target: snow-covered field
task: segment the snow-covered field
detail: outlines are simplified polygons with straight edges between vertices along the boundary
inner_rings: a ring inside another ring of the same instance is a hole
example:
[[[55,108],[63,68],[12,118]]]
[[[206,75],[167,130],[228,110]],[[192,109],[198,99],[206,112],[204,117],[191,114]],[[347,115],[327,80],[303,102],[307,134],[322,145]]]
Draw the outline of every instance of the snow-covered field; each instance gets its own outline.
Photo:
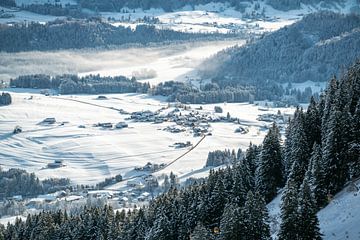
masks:
[[[131,77],[134,72],[144,69],[155,71],[156,75],[150,79],[144,79],[144,81],[154,84],[171,80],[182,81],[196,78],[197,74],[195,68],[206,58],[226,48],[236,45],[240,45],[245,44],[243,40],[233,41],[235,40],[227,41],[196,42],[191,43],[173,44],[155,47],[135,47],[113,50],[96,50],[92,49],[82,50],[75,50],[40,52],[0,53],[0,80],[7,81],[20,75],[35,74],[39,74],[58,75],[66,73],[85,75],[90,74],[99,74],[105,76],[110,76],[123,75]]]
[[[167,126],[175,124],[166,122],[160,124],[128,122],[129,128],[118,130],[100,129],[92,125],[101,122],[108,122],[117,123],[130,116],[121,114],[116,109],[120,108],[128,112],[147,110],[155,111],[168,105],[162,98],[152,98],[147,95],[121,94],[107,95],[108,100],[95,100],[96,96],[87,95],[67,96],[56,97],[24,92],[25,93],[12,93],[13,99],[13,105],[0,108],[0,162],[4,168],[18,167],[37,174],[42,179],[52,177],[68,177],[75,183],[94,184],[106,178],[120,173],[126,177],[132,175],[134,166],[144,166],[147,162],[162,163],[169,163],[188,149],[177,149],[168,146],[178,142],[190,141],[194,144],[199,141],[201,137],[194,137],[190,132],[172,133],[161,130]],[[181,179],[183,175],[190,178],[193,174],[207,174],[208,169],[203,169],[209,150],[241,148],[245,150],[250,142],[257,143],[261,142],[266,132],[262,127],[265,123],[256,120],[257,116],[264,112],[254,105],[235,103],[237,104],[220,104],[224,110],[223,116],[228,112],[234,117],[239,117],[242,125],[249,128],[249,132],[243,135],[234,131],[239,125],[225,122],[211,123],[212,136],[208,136],[200,143],[198,147],[183,158],[159,173],[166,173],[175,172]],[[46,166],[55,160],[63,160],[66,166],[56,169],[47,169]],[[57,122],[52,125],[45,125],[39,124],[42,120],[49,117],[55,117]],[[213,114],[214,104],[203,105],[204,113]],[[13,135],[12,131],[16,125],[21,125],[23,133]],[[279,109],[284,113],[291,113],[295,109]],[[267,111],[275,113],[279,110],[274,108]],[[86,128],[78,128],[82,124]],[[96,104],[101,106],[89,105]]]

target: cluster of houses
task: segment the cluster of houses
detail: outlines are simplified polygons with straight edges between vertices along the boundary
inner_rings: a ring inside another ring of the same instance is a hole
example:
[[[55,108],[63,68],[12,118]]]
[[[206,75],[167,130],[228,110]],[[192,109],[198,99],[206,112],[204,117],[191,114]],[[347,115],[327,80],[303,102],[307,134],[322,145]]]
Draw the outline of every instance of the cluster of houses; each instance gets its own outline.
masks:
[[[132,203],[136,203],[148,201],[151,199],[151,194],[148,192],[143,192],[140,194],[136,194],[135,192],[127,191],[121,191],[120,194],[118,201],[123,207],[126,207],[127,204]]]
[[[149,110],[145,110],[147,111],[139,111],[131,113],[129,120],[132,120],[136,122],[151,122],[155,123],[155,122],[159,123],[167,120],[166,118],[159,115],[160,113],[160,111],[153,112]]]
[[[290,117],[290,115],[284,115],[280,113],[275,114],[269,113],[265,113],[267,114],[262,114],[258,116],[257,120],[267,122],[276,122],[278,124],[286,124]]]
[[[50,194],[40,195],[34,198],[27,199],[22,197],[21,195],[17,195],[12,197],[7,198],[7,200],[19,202],[23,202],[28,207],[39,209],[43,208],[43,204],[52,204],[56,203],[60,201],[71,202],[75,202],[83,200],[90,198],[97,199],[106,199],[112,201],[117,202],[123,206],[125,206],[132,203],[136,203],[148,201],[152,198],[152,194],[144,190],[144,188],[139,189],[129,190],[120,191],[106,190],[94,190],[75,192],[60,191]]]
[[[95,127],[100,127],[106,129],[114,129],[112,128],[118,129],[127,128],[128,126],[129,125],[125,122],[119,122],[116,124],[114,124],[110,122],[105,122],[103,123],[97,123],[92,126]]]
[[[22,197],[22,195],[18,195],[11,197],[10,197],[6,200],[10,200],[20,202],[24,202],[26,206],[34,208],[38,208],[37,207],[41,208],[43,203],[54,203],[60,201],[72,202],[77,201],[86,197],[87,197],[87,193],[77,193],[76,195],[66,191],[60,191],[50,194],[40,195],[34,198],[27,199]]]
[[[168,126],[162,130],[167,131],[172,133],[176,133],[185,132],[186,130],[185,128],[181,128],[174,126]]]
[[[184,143],[182,142],[177,142],[173,144],[175,145],[172,145],[176,148],[184,148],[189,147],[193,145],[190,141],[188,141]]]
[[[156,124],[167,122],[174,122],[179,127],[167,127],[162,130],[168,131],[172,133],[177,133],[186,131],[185,128],[190,128],[194,134],[194,136],[200,136],[204,134],[208,134],[210,125],[208,123],[215,120],[212,116],[205,114],[201,114],[197,111],[192,111],[187,114],[181,114],[179,108],[175,108],[175,109],[171,111],[166,114],[160,115],[161,111],[159,110],[155,112],[149,111],[150,110],[145,111],[135,112],[132,113],[130,119],[136,122],[150,122]]]
[[[159,164],[148,162],[145,166],[141,167],[135,167],[136,172],[137,171],[154,172],[155,172],[165,167],[167,165],[164,163]]]

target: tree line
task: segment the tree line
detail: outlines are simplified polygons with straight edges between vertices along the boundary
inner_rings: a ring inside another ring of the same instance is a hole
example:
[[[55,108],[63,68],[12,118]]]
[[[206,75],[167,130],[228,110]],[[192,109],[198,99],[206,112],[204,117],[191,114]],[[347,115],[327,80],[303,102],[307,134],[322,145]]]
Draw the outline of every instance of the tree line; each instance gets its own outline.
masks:
[[[24,170],[18,169],[13,168],[5,171],[0,168],[0,200],[3,200],[9,197],[12,197],[16,195],[20,195],[23,197],[34,197],[40,194],[50,193],[68,188],[70,183],[70,179],[62,179],[52,178],[41,181],[36,177],[34,173],[29,173]]]
[[[167,1],[159,0],[94,0],[90,1],[86,0],[77,0],[81,7],[91,9],[95,11],[108,11],[119,12],[122,8],[127,7],[131,9],[142,8],[143,10],[147,10],[151,8],[161,8],[164,10],[169,12],[177,10],[187,5],[194,6],[202,4],[206,4],[214,2],[219,3],[230,4],[230,6],[234,7],[238,10],[243,10],[249,1],[245,0],[191,0],[185,1],[171,0]],[[301,6],[301,4],[317,4],[321,2],[321,0],[295,0],[291,1],[287,0],[267,0],[266,2],[270,5],[276,9],[287,11],[293,9],[299,9]],[[0,0],[0,6],[16,6],[15,0]],[[329,3],[334,3],[338,2],[338,0],[330,0]],[[252,0],[249,2],[257,2]]]
[[[169,81],[151,87],[149,83],[139,83],[134,76],[130,79],[123,76],[107,77],[101,77],[98,75],[90,75],[82,77],[66,74],[53,77],[42,74],[36,74],[32,75],[22,75],[14,79],[10,79],[10,87],[25,88],[50,89],[58,90],[60,94],[70,94],[85,93],[89,94],[112,93],[147,93],[151,95],[158,95],[167,96],[167,100],[170,102],[178,101],[184,103],[201,104],[205,103],[234,102],[252,102],[255,100],[264,100],[277,101],[276,104],[280,106],[287,104],[296,105],[299,103],[307,102],[312,94],[312,90],[309,86],[303,91],[287,88],[284,89],[280,84],[275,86],[270,84],[257,89],[253,87],[246,87],[239,85],[230,86],[214,83],[207,83],[199,89],[195,88],[188,83]]]
[[[89,75],[81,77],[74,75],[65,74],[52,77],[48,75],[40,74],[33,75],[24,75],[10,80],[10,87],[27,88],[50,89],[58,90],[60,94],[73,94],[84,93],[88,94],[111,93],[147,93],[150,87],[149,83],[143,83],[137,82],[135,78],[130,79],[124,76],[106,77],[102,77],[99,75]]]
[[[0,0],[0,6],[11,7],[16,7],[16,3],[15,0]]]
[[[71,5],[67,5],[63,6],[62,4],[53,3],[55,4],[47,3],[41,4],[37,4],[31,3],[33,4],[28,4],[24,5],[24,3],[21,7],[21,9],[39,14],[46,15],[59,16],[63,16],[77,18],[86,18],[90,17],[90,15],[85,13],[80,9],[82,8],[75,7],[71,7]]]
[[[83,20],[72,20],[60,19],[44,24],[32,22],[30,23],[18,23],[11,25],[0,25],[0,37],[2,40],[0,43],[0,51],[12,52],[40,50],[41,51],[65,49],[75,49],[101,47],[117,46],[127,44],[138,44],[145,45],[150,43],[154,43],[170,41],[177,41],[215,38],[219,36],[225,37],[234,35],[228,34],[215,34],[193,33],[188,33],[164,29],[156,29],[154,25],[140,24],[133,31],[130,27],[116,26],[103,22],[97,18]]]
[[[311,87],[307,87],[303,91],[289,87],[284,87],[280,84],[273,82],[269,82],[265,84],[253,86],[251,85],[244,85],[240,83],[219,81],[215,78],[212,82],[200,86],[200,89],[194,87],[187,83],[171,81],[158,84],[150,89],[149,93],[153,95],[158,95],[167,96],[169,102],[178,101],[184,103],[198,104],[209,103],[230,102],[228,103],[237,102],[251,102],[265,100],[274,101],[276,105],[280,106],[291,105],[297,105],[300,103],[307,103],[311,96],[319,97],[317,93],[312,93]]]
[[[79,4],[84,8],[88,8],[99,11],[120,11],[122,8],[127,7],[132,9],[141,8],[145,10],[152,8],[161,8],[166,11],[170,12],[181,8],[187,5],[194,6],[202,4],[206,4],[214,2],[228,4],[238,10],[243,10],[246,5],[249,1],[243,0],[190,0],[186,1],[170,0],[166,1],[160,0],[118,0],[114,1],[108,0],[95,0],[91,1],[83,0],[78,0]],[[267,0],[266,2],[273,7],[280,10],[284,10],[299,9],[301,3],[306,4],[316,4],[322,1],[320,0],[295,0],[291,1],[285,0]],[[337,0],[332,0],[329,2],[337,2]],[[249,2],[257,2],[253,0]]]

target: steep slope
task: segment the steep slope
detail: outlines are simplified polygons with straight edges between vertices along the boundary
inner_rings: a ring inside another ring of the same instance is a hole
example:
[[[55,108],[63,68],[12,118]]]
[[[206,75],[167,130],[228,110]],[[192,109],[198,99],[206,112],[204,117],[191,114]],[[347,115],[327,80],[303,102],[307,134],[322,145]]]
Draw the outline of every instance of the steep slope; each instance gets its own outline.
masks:
[[[323,234],[323,238],[329,240],[334,240],[351,239],[353,240],[360,239],[360,232],[359,228],[360,216],[360,181],[357,182],[348,186],[342,191],[336,195],[332,201],[323,209],[318,213],[318,216],[320,223],[321,230]]]
[[[321,12],[316,14],[311,14],[305,17],[301,21],[270,34],[255,42],[244,47],[235,47],[222,52],[213,58],[208,60],[203,66],[203,77],[214,79],[222,85],[228,85],[229,83],[246,84],[260,86],[269,82],[278,82],[282,83],[289,82],[322,81],[328,80],[331,75],[339,73],[353,62],[360,57],[360,15],[344,15],[328,12]],[[213,72],[208,70],[213,68]]]
[[[360,232],[358,228],[358,225],[360,221],[360,182],[358,179],[354,184],[350,184],[337,194],[327,206],[318,212],[318,216],[320,224],[321,233],[323,234],[323,239],[330,240],[336,240],[351,239],[353,240],[360,239]],[[267,205],[269,211],[270,217],[272,235],[273,239],[277,239],[276,236],[278,232],[281,220],[280,217],[281,192],[274,200]]]

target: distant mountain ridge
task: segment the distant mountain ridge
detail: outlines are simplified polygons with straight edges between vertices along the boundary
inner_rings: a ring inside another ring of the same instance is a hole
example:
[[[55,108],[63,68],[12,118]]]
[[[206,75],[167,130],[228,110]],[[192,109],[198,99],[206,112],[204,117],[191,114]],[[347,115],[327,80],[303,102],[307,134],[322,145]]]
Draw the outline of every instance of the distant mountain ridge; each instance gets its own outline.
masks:
[[[129,27],[120,26],[116,27],[96,19],[91,20],[58,20],[44,24],[38,23],[20,24],[16,24],[12,26],[0,24],[0,51],[9,52],[14,52],[38,50],[40,51],[66,49],[74,49],[103,47],[118,46],[128,44],[144,44],[174,41],[179,41],[199,39],[207,39],[216,37],[220,34],[206,34],[178,32],[171,30],[163,29],[157,29],[152,25],[139,25],[133,30]],[[221,37],[227,37],[224,33]]]
[[[299,9],[304,5],[320,5],[321,8],[329,8],[335,4],[344,5],[344,1],[340,0],[288,0],[185,0],[187,1],[179,0],[50,0],[46,1],[42,0],[38,1],[28,0],[28,2],[23,0],[0,0],[0,6],[16,6],[21,7],[21,5],[34,4],[54,3],[59,4],[63,2],[74,4],[78,3],[80,7],[90,9],[95,11],[118,12],[125,8],[135,9],[140,8],[146,10],[153,8],[157,8],[162,9],[167,12],[175,11],[187,6],[193,7],[199,5],[204,5],[214,3],[219,3],[228,5],[230,7],[235,7],[235,9],[241,11],[249,4],[255,3],[256,4],[264,3],[278,10],[286,11],[290,10]],[[353,0],[356,2],[360,4],[360,0]],[[360,8],[354,10],[360,11]]]
[[[212,58],[207,60],[200,68],[203,78],[211,78],[220,85],[232,85],[237,84],[259,86],[270,82],[283,83],[295,83],[309,81],[319,82],[328,80],[331,75],[339,74],[354,61],[360,57],[360,15],[344,15],[331,12],[320,12],[305,16],[301,21],[272,33],[255,42],[242,47],[235,47],[222,51]]]
[[[127,7],[132,9],[137,8],[141,8],[145,10],[152,8],[161,8],[166,11],[174,11],[179,9],[187,5],[194,6],[198,5],[202,5],[210,3],[224,3],[236,8],[237,10],[241,10],[247,3],[251,2],[262,2],[264,1],[244,0],[189,0],[185,1],[175,0],[90,0],[76,0],[82,7],[102,11],[120,11],[121,8]],[[342,2],[338,0],[329,0],[325,1],[321,0],[266,0],[266,3],[276,9],[285,11],[295,9],[299,9],[301,6],[301,4],[317,4],[321,3],[325,6],[330,4]]]

